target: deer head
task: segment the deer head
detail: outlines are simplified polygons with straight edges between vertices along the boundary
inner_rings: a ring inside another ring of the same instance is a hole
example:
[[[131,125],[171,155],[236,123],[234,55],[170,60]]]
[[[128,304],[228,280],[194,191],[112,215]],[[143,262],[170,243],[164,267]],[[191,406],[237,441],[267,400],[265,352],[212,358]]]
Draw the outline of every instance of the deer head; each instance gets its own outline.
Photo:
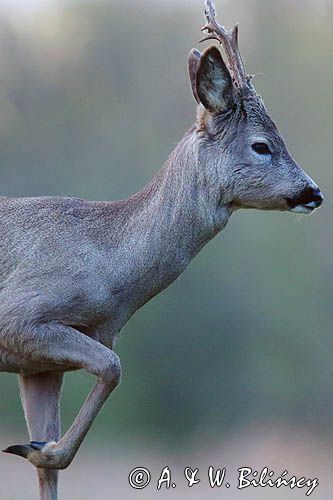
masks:
[[[207,31],[207,35],[201,41],[215,39],[222,45],[226,56],[226,64],[218,47],[213,44],[202,53],[193,48],[189,54],[189,74],[194,97],[199,105],[197,128],[199,139],[198,155],[201,168],[208,170],[209,177],[216,179],[223,204],[227,203],[233,208],[253,208],[267,210],[287,210],[300,213],[310,213],[322,204],[323,196],[315,183],[297,164],[288,152],[286,145],[273,121],[267,112],[261,97],[256,93],[251,76],[247,75],[238,44],[238,25],[229,31],[216,22],[216,11],[212,0],[207,0],[205,13],[207,22],[201,31]]]

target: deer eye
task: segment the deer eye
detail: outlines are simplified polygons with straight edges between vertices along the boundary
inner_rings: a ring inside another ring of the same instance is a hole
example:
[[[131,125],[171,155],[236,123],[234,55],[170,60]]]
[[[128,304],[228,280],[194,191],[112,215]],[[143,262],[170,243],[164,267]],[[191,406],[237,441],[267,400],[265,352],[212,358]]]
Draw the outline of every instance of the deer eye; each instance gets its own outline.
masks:
[[[252,145],[252,149],[258,154],[263,155],[267,155],[271,154],[271,151],[269,147],[266,143],[262,142],[258,142],[253,144]]]

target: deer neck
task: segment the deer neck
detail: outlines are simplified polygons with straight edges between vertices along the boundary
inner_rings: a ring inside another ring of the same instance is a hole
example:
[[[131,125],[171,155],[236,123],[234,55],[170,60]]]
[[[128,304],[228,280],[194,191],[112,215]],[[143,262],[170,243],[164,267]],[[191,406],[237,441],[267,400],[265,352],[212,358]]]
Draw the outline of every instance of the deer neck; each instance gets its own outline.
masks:
[[[170,284],[184,270],[187,265],[206,243],[211,239],[227,224],[231,211],[228,205],[219,204],[219,194],[214,192],[217,188],[204,177],[199,160],[196,131],[192,129],[185,136],[175,149],[166,163],[160,171],[145,188],[128,201],[138,208],[133,211],[128,231],[131,242],[135,242],[130,256],[132,269],[141,270],[134,273],[137,286],[141,280],[144,287],[148,282],[152,288],[146,290],[144,296],[151,297]],[[138,277],[138,272],[142,278]]]
[[[195,256],[207,242],[215,236],[227,223],[231,213],[229,206],[220,203],[221,197],[216,185],[216,181],[208,179],[202,164],[200,164],[197,133],[195,129],[191,129],[183,138],[157,176],[152,180],[155,184],[156,192],[148,209],[152,217],[159,227],[159,233],[165,242],[180,249],[187,254],[189,260]]]

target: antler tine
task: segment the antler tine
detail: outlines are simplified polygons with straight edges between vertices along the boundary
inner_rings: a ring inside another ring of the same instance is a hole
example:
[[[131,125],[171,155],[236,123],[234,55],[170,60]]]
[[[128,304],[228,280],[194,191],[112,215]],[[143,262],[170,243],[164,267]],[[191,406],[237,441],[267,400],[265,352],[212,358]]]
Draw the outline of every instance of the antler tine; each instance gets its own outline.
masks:
[[[211,18],[215,18],[216,16],[216,9],[214,4],[212,0],[206,0],[206,15],[210,14]]]
[[[216,10],[212,0],[206,0],[205,5],[205,14],[207,22],[201,31],[207,30],[209,34],[200,41],[200,42],[208,40],[217,40],[222,44],[227,56],[229,68],[232,74],[233,79],[236,86],[241,89],[243,87],[250,84],[250,79],[246,72],[245,67],[240,52],[238,42],[238,25],[237,23],[231,31],[227,30],[216,21]]]

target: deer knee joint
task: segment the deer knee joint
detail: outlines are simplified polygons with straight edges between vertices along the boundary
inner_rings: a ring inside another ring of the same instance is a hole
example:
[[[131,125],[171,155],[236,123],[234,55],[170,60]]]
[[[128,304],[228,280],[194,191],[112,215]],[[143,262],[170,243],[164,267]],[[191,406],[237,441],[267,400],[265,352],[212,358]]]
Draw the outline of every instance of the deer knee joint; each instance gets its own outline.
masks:
[[[119,356],[112,351],[110,351],[111,355],[106,362],[100,374],[101,379],[106,383],[114,388],[118,386],[120,382],[121,378],[121,365]]]

